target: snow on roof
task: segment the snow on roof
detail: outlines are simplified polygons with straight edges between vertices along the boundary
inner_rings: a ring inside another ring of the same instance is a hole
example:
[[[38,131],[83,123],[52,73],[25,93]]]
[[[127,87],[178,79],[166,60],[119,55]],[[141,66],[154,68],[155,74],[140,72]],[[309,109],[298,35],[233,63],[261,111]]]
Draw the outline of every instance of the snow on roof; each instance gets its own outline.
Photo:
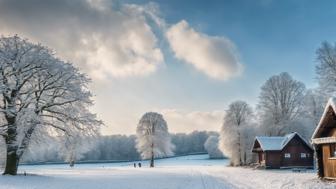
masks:
[[[334,97],[330,98],[329,99],[326,106],[325,107],[324,111],[318,124],[312,136],[312,138],[313,140],[316,136],[318,131],[322,125],[322,123],[324,119],[327,114],[329,108],[330,106],[335,113],[336,111],[336,105],[335,107],[336,98]]]
[[[298,133],[294,132],[289,134],[288,134],[284,136],[284,139],[282,143],[282,147],[286,146],[289,141],[296,135],[298,135]],[[300,137],[301,139],[303,138],[301,137]]]
[[[310,144],[301,136],[298,133],[294,132],[292,133],[291,133],[281,137],[282,136],[257,136],[256,139],[259,143],[263,151],[273,151],[282,150],[288,143],[290,141],[297,135],[298,136],[311,148]]]
[[[256,139],[259,143],[261,147],[264,151],[271,150],[281,150],[282,148],[282,143],[284,139],[284,137],[269,137],[263,136],[260,136],[256,137]]]

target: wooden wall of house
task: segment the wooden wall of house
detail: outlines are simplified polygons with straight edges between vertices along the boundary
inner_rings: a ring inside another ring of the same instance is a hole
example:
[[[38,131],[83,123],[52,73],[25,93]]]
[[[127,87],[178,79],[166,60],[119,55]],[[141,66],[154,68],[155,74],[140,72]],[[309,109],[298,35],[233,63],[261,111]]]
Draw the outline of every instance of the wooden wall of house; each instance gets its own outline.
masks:
[[[336,135],[336,128],[330,128],[332,129],[328,129],[326,135],[325,133],[326,137],[335,137]]]
[[[286,146],[282,151],[281,154],[281,167],[291,167],[300,166],[313,167],[314,160],[313,151],[313,150],[306,145],[298,136],[295,136]],[[285,158],[285,153],[289,153],[291,154],[290,158]],[[301,153],[305,153],[306,154],[306,158],[301,158]]]
[[[318,153],[317,155],[319,159],[319,170],[321,170],[321,172],[319,174],[320,177],[335,178],[336,178],[336,160],[335,158],[331,158],[330,145],[331,144],[320,144],[319,146],[318,144],[318,149],[321,149],[316,152]],[[332,127],[328,127],[324,129],[321,135],[321,137],[336,137],[336,128]]]
[[[281,164],[280,165],[281,161],[281,156],[280,151],[268,151],[264,153],[266,154],[265,161],[265,166],[268,168],[280,168]]]
[[[323,163],[323,171],[324,177],[336,177],[336,159],[331,158],[330,149],[329,144],[324,144],[322,145]]]

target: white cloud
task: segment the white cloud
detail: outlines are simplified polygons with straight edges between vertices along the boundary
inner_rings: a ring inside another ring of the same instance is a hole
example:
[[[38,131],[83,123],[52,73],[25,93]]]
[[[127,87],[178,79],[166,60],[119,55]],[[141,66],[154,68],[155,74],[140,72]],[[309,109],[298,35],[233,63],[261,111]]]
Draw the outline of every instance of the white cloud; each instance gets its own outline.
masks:
[[[239,75],[242,70],[242,66],[239,61],[238,55],[235,47],[233,43],[228,39],[224,37],[219,37],[209,36],[205,34],[196,31],[188,25],[186,21],[183,20],[178,23],[170,27],[166,32],[166,36],[171,47],[177,58],[182,60],[194,66],[198,70],[202,72],[212,78],[222,80],[226,80],[234,76]]]
[[[197,130],[215,131],[219,131],[222,124],[224,115],[224,111],[184,111],[173,109],[165,109],[160,111],[159,111],[164,117],[168,124],[169,130],[170,132],[177,133],[184,132],[188,133]]]
[[[224,37],[213,37],[198,32],[191,28],[186,21],[182,21],[167,29],[167,24],[160,14],[158,4],[150,3],[143,5],[125,4],[110,0],[60,0],[56,1],[52,0],[0,0],[0,34],[18,34],[51,47],[63,58],[68,59],[87,71],[93,78],[122,77],[147,75],[156,71],[164,62],[164,56],[158,44],[158,39],[153,30],[153,26],[158,27],[158,32],[165,33],[169,43],[177,58],[185,61],[212,78],[225,80],[239,74],[242,67],[238,60],[238,56],[233,43]]]
[[[143,6],[123,4],[118,7],[114,6],[113,1],[95,0],[86,0],[88,1],[74,0],[70,1],[66,0],[28,0],[24,1],[8,0],[0,0],[0,34],[18,34],[51,47],[62,57],[72,61],[87,71],[93,78],[106,78],[106,76],[119,77],[146,75],[155,71],[159,66],[163,64],[163,55],[160,49],[157,45],[157,39],[151,27],[148,23],[146,13],[146,8],[151,8],[151,14],[155,6]]]

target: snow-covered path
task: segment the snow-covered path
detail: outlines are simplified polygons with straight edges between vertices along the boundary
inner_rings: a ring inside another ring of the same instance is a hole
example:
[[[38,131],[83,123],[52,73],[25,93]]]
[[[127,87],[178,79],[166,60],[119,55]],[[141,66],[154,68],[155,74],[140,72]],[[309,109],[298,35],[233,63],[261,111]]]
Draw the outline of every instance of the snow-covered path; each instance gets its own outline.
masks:
[[[81,169],[77,170],[45,170],[41,171],[35,170],[29,172],[36,175],[12,177],[14,176],[0,176],[0,188],[12,189],[17,188],[35,189],[39,188],[44,189],[57,189],[61,188],[68,189],[90,189],[95,188],[136,189],[190,189],[217,189],[234,188],[221,180],[203,172],[196,168],[171,168],[166,167],[162,168],[156,168],[152,169],[148,168],[135,169],[129,168],[94,169],[86,170]]]
[[[316,177],[315,173],[293,173],[289,171],[276,171],[254,170],[242,168],[221,167],[189,166],[187,167],[160,167],[152,169],[148,168],[135,169],[133,168],[110,168],[88,169],[48,169],[40,170],[36,169],[28,172],[34,175],[26,176],[0,176],[0,188],[9,189],[25,188],[26,189],[57,189],[61,188],[68,189],[90,189],[94,188],[99,189],[107,188],[116,189],[214,189],[247,188],[336,188],[336,185],[326,183],[319,181]]]
[[[316,175],[313,171],[304,173],[294,173],[288,170],[254,170],[246,168],[242,168],[226,167],[226,160],[206,160],[200,156],[191,156],[194,158],[175,158],[168,160],[162,160],[158,161],[158,167],[154,168],[149,168],[145,167],[139,168],[133,168],[131,163],[107,164],[99,164],[79,165],[72,169],[64,165],[28,166],[21,166],[21,173],[24,169],[31,175],[27,176],[0,176],[0,189],[84,189],[180,189],[214,189],[249,188],[267,189],[270,188],[293,188],[297,189],[316,188],[336,188],[336,184],[325,183],[317,179]]]
[[[283,189],[287,188],[304,189],[315,189],[325,188],[327,189],[336,188],[336,184],[329,183],[320,181],[314,171],[310,171],[303,173],[294,173],[289,170],[253,170],[249,168],[245,168],[225,167],[224,169],[214,168],[210,169],[211,175],[219,179],[222,179],[234,186],[233,188],[247,188],[245,189],[254,188],[266,188],[264,189],[273,188],[279,188]]]

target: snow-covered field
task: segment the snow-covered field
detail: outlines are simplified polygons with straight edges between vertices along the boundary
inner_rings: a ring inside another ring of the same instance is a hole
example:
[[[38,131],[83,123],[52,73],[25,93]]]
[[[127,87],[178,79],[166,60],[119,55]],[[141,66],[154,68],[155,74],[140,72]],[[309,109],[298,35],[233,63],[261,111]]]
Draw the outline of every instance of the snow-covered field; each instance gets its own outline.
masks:
[[[28,189],[99,189],[105,188],[110,189],[211,189],[240,188],[336,188],[336,184],[327,183],[319,181],[313,171],[304,173],[294,173],[288,170],[255,170],[244,168],[227,167],[228,160],[208,160],[206,155],[195,155],[158,160],[156,161],[157,168],[147,168],[148,164],[143,162],[143,168],[133,168],[133,162],[123,163],[85,164],[78,165],[74,168],[69,168],[68,165],[48,165],[20,166],[20,173],[25,171],[30,174],[27,176],[0,176],[0,188],[9,189],[23,188]]]

